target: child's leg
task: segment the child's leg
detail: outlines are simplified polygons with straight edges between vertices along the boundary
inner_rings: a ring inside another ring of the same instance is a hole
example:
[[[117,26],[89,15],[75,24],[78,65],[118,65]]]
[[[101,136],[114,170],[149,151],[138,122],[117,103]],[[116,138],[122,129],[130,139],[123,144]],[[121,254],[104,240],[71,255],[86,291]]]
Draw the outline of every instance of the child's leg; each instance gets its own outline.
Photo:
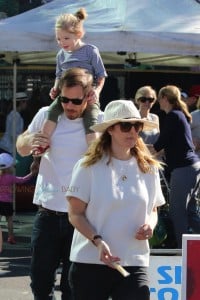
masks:
[[[48,116],[46,121],[45,121],[41,130],[41,132],[51,137],[54,131],[55,130],[59,115],[63,112],[63,109],[58,96],[52,103],[49,107],[48,112]],[[40,147],[37,147],[33,152],[32,150],[32,155],[37,157],[42,155],[46,152],[45,151],[50,147],[48,146],[44,148]]]
[[[90,128],[90,126],[95,125],[97,122],[98,124],[99,107],[99,103],[96,103],[92,104],[88,104],[83,116],[83,120],[86,134],[86,138],[88,145],[95,139],[98,137],[98,133],[93,132]]]
[[[42,131],[51,137],[51,136],[53,132],[56,127],[56,126],[58,119],[59,115],[63,112],[63,109],[61,103],[59,99],[59,97],[57,97],[52,103],[49,107],[48,111],[48,115],[47,120],[44,124],[42,130]]]
[[[8,229],[8,243],[12,244],[16,244],[16,242],[14,238],[13,229],[13,216],[7,216],[6,219],[7,219]]]
[[[7,219],[8,233],[8,237],[14,236],[13,235],[13,217],[11,216],[7,216],[6,219]]]

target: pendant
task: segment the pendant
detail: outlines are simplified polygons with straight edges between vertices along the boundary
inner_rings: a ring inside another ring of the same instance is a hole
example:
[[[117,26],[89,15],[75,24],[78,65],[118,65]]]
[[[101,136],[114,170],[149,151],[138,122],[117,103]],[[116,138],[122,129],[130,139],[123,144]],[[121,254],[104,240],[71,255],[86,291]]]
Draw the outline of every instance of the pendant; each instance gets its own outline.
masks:
[[[127,180],[127,176],[126,175],[122,175],[121,177],[122,181],[123,181]]]

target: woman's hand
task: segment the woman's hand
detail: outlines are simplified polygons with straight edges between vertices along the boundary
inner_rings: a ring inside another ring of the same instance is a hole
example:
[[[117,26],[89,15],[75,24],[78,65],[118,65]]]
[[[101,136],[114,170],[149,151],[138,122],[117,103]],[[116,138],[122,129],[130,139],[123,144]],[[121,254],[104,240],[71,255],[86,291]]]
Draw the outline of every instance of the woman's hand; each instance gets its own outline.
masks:
[[[153,235],[153,230],[149,224],[145,224],[141,226],[136,233],[135,238],[139,240],[143,240],[150,239]]]
[[[96,245],[99,251],[99,255],[100,261],[104,262],[104,263],[110,267],[115,269],[115,266],[112,264],[115,262],[119,262],[120,260],[120,258],[116,256],[113,256],[108,245],[102,240],[100,240],[97,245]]]

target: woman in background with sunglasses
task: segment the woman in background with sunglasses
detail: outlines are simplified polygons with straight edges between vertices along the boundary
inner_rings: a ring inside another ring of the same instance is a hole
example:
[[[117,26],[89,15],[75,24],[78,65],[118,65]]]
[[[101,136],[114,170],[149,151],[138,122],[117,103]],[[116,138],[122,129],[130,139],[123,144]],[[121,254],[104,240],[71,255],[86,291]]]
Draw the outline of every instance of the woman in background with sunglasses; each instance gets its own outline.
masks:
[[[148,276],[149,256],[149,245],[148,241],[152,236],[154,228],[157,222],[157,207],[164,204],[165,200],[162,194],[158,169],[161,167],[159,162],[153,158],[139,134],[143,130],[152,130],[157,124],[140,117],[139,113],[132,101],[124,100],[116,100],[109,103],[104,110],[104,122],[92,126],[93,131],[102,133],[98,140],[92,143],[84,157],[78,161],[74,168],[70,185],[67,194],[69,202],[69,220],[75,228],[70,257],[72,263],[69,274],[69,281],[72,291],[74,300],[106,300],[110,297],[114,300],[128,300],[132,299],[143,300],[149,300],[150,296]],[[124,277],[119,271],[122,265],[125,270]]]
[[[151,121],[155,122],[157,125],[157,127],[147,131],[146,130],[141,132],[141,136],[146,144],[151,144],[155,143],[159,135],[159,119],[157,115],[150,112],[151,109],[155,103],[157,98],[156,93],[156,91],[150,86],[143,86],[136,91],[135,98],[135,103],[138,107],[140,114],[141,118],[146,118]]]

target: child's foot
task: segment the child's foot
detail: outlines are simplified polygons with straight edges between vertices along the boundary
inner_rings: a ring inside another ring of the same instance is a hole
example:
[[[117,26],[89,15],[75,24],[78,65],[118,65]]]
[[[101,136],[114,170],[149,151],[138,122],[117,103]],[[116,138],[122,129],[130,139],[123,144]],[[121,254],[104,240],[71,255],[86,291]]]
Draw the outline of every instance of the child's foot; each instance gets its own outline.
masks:
[[[7,242],[11,244],[16,244],[16,242],[13,236],[10,237],[9,236]]]
[[[31,153],[33,157],[40,157],[44,155],[47,151],[49,148],[49,146],[43,147],[39,146],[33,150],[32,151]]]

